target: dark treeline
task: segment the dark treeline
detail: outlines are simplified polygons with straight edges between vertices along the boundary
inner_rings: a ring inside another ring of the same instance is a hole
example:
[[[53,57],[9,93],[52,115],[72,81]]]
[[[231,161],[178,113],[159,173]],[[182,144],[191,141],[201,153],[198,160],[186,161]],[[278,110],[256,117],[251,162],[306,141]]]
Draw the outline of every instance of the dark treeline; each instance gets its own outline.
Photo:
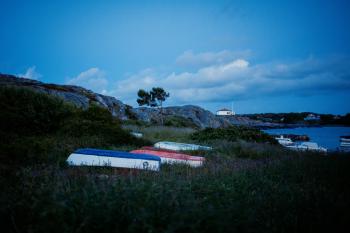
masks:
[[[294,124],[327,125],[350,125],[350,112],[345,115],[322,114],[313,113],[311,112],[306,112],[296,113],[292,112],[294,113],[268,113],[246,114],[242,115],[248,117],[251,119],[257,120],[261,120],[267,122]],[[305,118],[310,114],[317,116],[321,117],[320,118],[319,120],[305,120]]]

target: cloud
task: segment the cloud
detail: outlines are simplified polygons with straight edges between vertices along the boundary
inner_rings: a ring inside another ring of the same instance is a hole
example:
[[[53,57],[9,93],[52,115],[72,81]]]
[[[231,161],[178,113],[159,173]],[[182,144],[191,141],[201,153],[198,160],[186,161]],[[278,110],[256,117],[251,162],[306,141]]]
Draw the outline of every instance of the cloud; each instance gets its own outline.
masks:
[[[42,75],[36,71],[36,66],[31,66],[33,67],[28,68],[24,74],[18,74],[17,76],[29,79],[38,80],[42,77]]]
[[[245,59],[250,56],[251,53],[250,50],[247,50],[236,52],[225,50],[218,52],[208,52],[198,53],[196,54],[192,52],[194,51],[188,50],[190,51],[186,51],[178,57],[176,59],[176,65],[187,68],[200,68],[200,67],[212,65],[217,64],[221,64],[226,63],[235,59],[241,58]]]
[[[135,100],[136,94],[139,89],[146,89],[144,90],[150,89],[155,86],[161,77],[161,76],[152,69],[148,68],[140,71],[138,73],[131,75],[127,78],[123,80],[119,81],[115,84],[115,89],[114,87],[112,91],[110,91],[110,95],[115,96],[116,98],[128,103],[132,103],[136,101]]]
[[[138,89],[149,89],[155,86],[160,86],[170,92],[171,96],[170,104],[208,103],[221,102],[235,100],[243,100],[269,96],[274,96],[293,95],[300,96],[322,94],[336,92],[341,90],[346,91],[350,89],[350,58],[339,58],[318,59],[312,57],[291,62],[276,62],[256,64],[250,64],[248,60],[243,58],[220,62],[211,58],[212,64],[207,65],[190,72],[189,71],[177,73],[171,72],[164,74],[157,73],[157,70],[151,69],[145,69],[117,83],[115,90],[113,94],[122,100],[135,103],[136,95]]]
[[[107,80],[105,72],[99,69],[94,67],[80,73],[80,74],[73,78],[70,79],[65,83],[69,85],[74,85],[81,86],[94,91],[98,93],[105,94],[107,94],[108,80]]]

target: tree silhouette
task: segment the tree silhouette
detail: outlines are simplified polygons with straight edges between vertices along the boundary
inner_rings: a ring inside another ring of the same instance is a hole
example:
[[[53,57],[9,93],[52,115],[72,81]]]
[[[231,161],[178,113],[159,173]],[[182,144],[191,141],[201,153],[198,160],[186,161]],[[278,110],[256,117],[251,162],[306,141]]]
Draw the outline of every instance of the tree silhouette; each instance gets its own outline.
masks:
[[[151,91],[149,92],[146,91],[142,89],[139,90],[137,94],[138,94],[138,97],[137,102],[139,105],[140,106],[146,105],[152,107],[156,107],[160,110],[161,120],[162,125],[163,123],[163,103],[170,95],[170,94],[166,92],[163,88],[159,87],[153,87]]]

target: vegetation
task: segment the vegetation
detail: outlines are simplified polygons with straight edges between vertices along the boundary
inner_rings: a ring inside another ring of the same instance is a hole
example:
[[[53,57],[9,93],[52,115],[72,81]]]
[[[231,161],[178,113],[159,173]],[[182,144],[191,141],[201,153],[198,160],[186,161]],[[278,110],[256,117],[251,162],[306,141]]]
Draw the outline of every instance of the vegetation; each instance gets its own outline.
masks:
[[[257,129],[244,126],[230,126],[232,127],[215,129],[213,128],[207,128],[203,130],[194,133],[191,137],[194,140],[201,142],[207,142],[213,140],[222,140],[233,141],[244,140],[250,142],[259,142],[275,144],[277,143],[275,139],[267,134]]]
[[[141,132],[147,140],[149,140],[153,143],[157,142],[158,141],[164,141],[164,140],[168,141],[185,142],[190,140],[190,135],[196,131],[192,128],[188,128],[182,127],[162,126],[156,125],[158,126],[145,125],[147,126],[141,125],[124,125],[123,128],[130,131]]]
[[[138,91],[138,97],[137,101],[140,107],[141,106],[146,105],[152,107],[157,107],[160,109],[161,121],[163,125],[163,103],[170,95],[170,94],[166,92],[163,88],[159,87],[153,87],[151,91],[149,92],[146,91],[142,89]]]
[[[347,114],[342,116],[329,114],[319,114],[308,112],[302,112],[300,113],[270,113],[254,114],[250,114],[242,115],[248,117],[251,119],[255,120],[259,120],[267,122],[280,123],[293,124],[297,124],[320,125],[350,125],[350,113]],[[303,119],[309,115],[310,114],[312,114],[320,116],[320,120],[314,121],[306,121]]]
[[[108,110],[93,105],[89,108],[85,110],[77,108],[64,102],[60,99],[41,93],[34,92],[30,90],[21,88],[0,88],[0,156],[1,163],[13,163],[11,164],[23,163],[61,162],[65,160],[67,155],[79,147],[86,147],[109,148],[113,146],[128,145],[132,144],[136,146],[149,144],[149,142],[132,137],[129,133],[121,128],[120,123],[117,119],[113,118]]]
[[[0,88],[0,189],[0,216],[3,221],[2,229],[6,232],[182,232],[315,232],[323,231],[340,232],[349,228],[350,211],[350,188],[349,184],[350,172],[350,155],[333,154],[326,156],[307,152],[303,153],[288,151],[277,145],[266,135],[257,130],[244,127],[235,127],[224,129],[209,129],[198,131],[193,128],[181,128],[172,126],[130,125],[123,125],[107,111],[96,106],[83,110],[67,104],[56,98],[24,89]],[[125,150],[130,150],[160,140],[167,140],[183,142],[197,142],[214,146],[214,151],[196,151],[191,154],[206,156],[206,162],[203,167],[197,168],[175,165],[169,166],[163,165],[160,172],[113,169],[109,167],[100,168],[86,167],[69,167],[63,162],[74,149],[81,147],[92,147]],[[144,135],[144,140],[133,138],[127,131],[141,131]]]
[[[179,128],[187,128],[198,129],[198,126],[191,119],[180,116],[168,115],[163,116],[163,124],[162,124],[156,120],[152,119],[151,120],[150,122],[141,121],[136,119],[136,115],[133,119],[129,117],[130,114],[128,114],[129,120],[125,120],[121,123],[124,125],[131,126],[147,127],[162,126],[174,127]]]
[[[138,173],[119,173],[110,168],[92,169],[39,167],[19,170],[10,180],[0,179],[2,190],[0,198],[1,204],[0,214],[7,227],[15,232],[135,232],[303,232],[315,232],[326,231],[339,232],[349,227],[350,188],[348,184],[349,170],[349,158],[335,157],[304,156],[281,160],[277,162],[259,163],[240,162],[236,160],[212,161],[202,168],[195,169],[179,166],[163,167],[161,173],[142,172]]]
[[[184,127],[191,128],[195,129],[199,127],[190,119],[180,116],[166,116],[164,119],[164,124],[165,126],[180,127],[180,128]]]
[[[137,117],[136,115],[132,110],[132,106],[128,105],[125,105],[125,113],[129,120],[130,119],[132,121],[137,121]]]

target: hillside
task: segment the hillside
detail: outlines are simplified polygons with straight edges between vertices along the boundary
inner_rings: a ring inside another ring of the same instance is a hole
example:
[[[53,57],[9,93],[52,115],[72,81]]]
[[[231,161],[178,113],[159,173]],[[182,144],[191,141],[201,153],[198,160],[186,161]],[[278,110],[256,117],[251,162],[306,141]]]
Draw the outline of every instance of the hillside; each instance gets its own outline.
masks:
[[[281,127],[283,124],[276,123],[264,122],[257,120],[251,119],[247,117],[241,116],[217,116],[209,111],[202,108],[198,106],[190,105],[183,106],[177,106],[165,107],[163,110],[164,117],[177,116],[187,119],[190,119],[194,124],[200,128],[215,128],[228,127],[234,125],[240,125],[256,127],[262,127],[266,128]],[[133,109],[133,111],[140,120],[148,122],[160,122],[159,110],[154,109],[142,107]]]
[[[101,107],[106,108],[111,112],[113,116],[117,117],[120,119],[128,119],[126,112],[127,106],[120,101],[113,97],[103,95],[99,94],[87,89],[78,86],[66,85],[49,84],[34,80],[22,78],[17,77],[12,75],[0,74],[0,86],[25,87],[39,92],[44,93],[62,98],[66,101],[72,103],[76,106],[85,109],[87,109],[90,104],[95,104]]]
[[[66,85],[49,84],[34,80],[16,77],[12,75],[0,74],[0,86],[25,87],[33,90],[62,98],[66,101],[72,103],[76,106],[85,109],[92,104],[108,109],[113,115],[121,120],[126,120],[130,119],[139,120],[147,122],[160,123],[160,118],[158,110],[144,107],[138,108],[134,108],[111,96],[106,96],[78,86]],[[188,105],[180,106],[164,107],[164,113],[165,117],[171,117],[175,116],[191,122],[197,127],[200,128],[213,127],[211,128],[227,127],[231,125],[244,125],[258,127],[280,127],[282,124],[265,122],[248,118],[243,116],[217,116],[209,111],[198,106]]]

